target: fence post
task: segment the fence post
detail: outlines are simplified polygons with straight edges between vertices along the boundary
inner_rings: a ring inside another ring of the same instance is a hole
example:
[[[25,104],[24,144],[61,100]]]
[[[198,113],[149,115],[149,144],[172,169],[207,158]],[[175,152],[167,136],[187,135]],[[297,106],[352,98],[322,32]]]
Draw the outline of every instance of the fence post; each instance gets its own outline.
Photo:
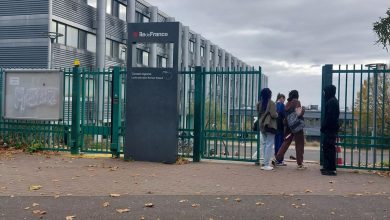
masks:
[[[81,79],[80,74],[80,70],[79,66],[80,64],[78,60],[75,60],[74,65],[73,71],[72,90],[72,114],[71,135],[71,154],[79,154],[80,148],[80,97],[80,83]]]
[[[200,162],[201,157],[200,152],[201,151],[202,137],[201,139],[203,127],[202,129],[202,104],[203,78],[203,74],[202,69],[200,66],[196,66],[198,67],[195,67],[195,83],[194,104],[194,143],[193,158],[193,162]]]
[[[332,84],[333,65],[331,64],[327,64],[322,67],[322,79],[321,98],[321,126],[322,124],[324,119],[325,109],[325,102],[323,94],[323,92],[322,92],[325,87]],[[323,136],[321,132],[320,137],[320,165],[323,165]]]
[[[120,89],[121,84],[120,79],[120,67],[116,66],[113,71],[112,80],[112,92],[111,103],[112,101],[111,110],[111,144],[110,148],[112,155],[112,157],[118,158],[120,155],[119,132],[120,122],[121,118],[120,105],[121,96],[120,98],[121,92],[121,87]]]
[[[258,128],[257,135],[257,152],[255,165],[258,166],[260,166],[261,150],[261,146],[260,148],[261,142],[260,137],[261,139],[260,131]],[[258,102],[260,99],[261,95],[260,95],[262,88],[262,79],[263,77],[262,70],[261,66],[259,66],[258,83],[257,99],[256,102]],[[256,119],[259,120],[259,119],[260,118]],[[257,105],[257,103],[255,104]],[[256,110],[257,112],[257,109]],[[258,113],[257,114],[258,116]]]

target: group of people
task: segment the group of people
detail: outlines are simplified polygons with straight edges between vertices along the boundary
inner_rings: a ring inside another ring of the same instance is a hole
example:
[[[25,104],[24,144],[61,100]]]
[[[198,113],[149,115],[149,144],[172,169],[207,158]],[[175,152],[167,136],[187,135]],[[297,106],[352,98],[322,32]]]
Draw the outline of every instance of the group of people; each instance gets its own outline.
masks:
[[[305,140],[304,135],[304,120],[305,108],[301,106],[299,99],[299,94],[297,90],[293,90],[289,92],[286,105],[285,103],[285,95],[278,93],[276,103],[271,99],[272,95],[272,91],[268,88],[261,89],[260,99],[257,105],[258,117],[258,125],[261,137],[261,147],[263,155],[263,162],[261,168],[263,170],[269,171],[274,169],[274,166],[286,166],[284,159],[285,154],[294,139],[295,143],[297,169],[306,169],[303,163],[304,147]],[[321,124],[321,131],[324,136],[323,148],[324,158],[324,165],[320,172],[324,175],[336,175],[336,139],[339,127],[339,103],[335,96],[336,92],[336,86],[330,85],[324,88],[323,94],[325,99],[325,115],[324,120]],[[274,145],[274,159],[272,159],[273,147]]]

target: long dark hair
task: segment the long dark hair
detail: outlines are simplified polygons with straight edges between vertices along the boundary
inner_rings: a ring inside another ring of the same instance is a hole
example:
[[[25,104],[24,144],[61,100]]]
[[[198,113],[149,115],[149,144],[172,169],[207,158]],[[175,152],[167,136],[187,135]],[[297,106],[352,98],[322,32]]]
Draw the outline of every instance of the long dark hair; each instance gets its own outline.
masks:
[[[289,96],[287,100],[288,101],[290,102],[291,101],[294,99],[298,99],[299,98],[299,94],[297,90],[293,90],[289,92]]]
[[[265,111],[268,103],[271,98],[272,94],[272,92],[269,88],[265,88],[261,90],[261,110],[264,111]]]

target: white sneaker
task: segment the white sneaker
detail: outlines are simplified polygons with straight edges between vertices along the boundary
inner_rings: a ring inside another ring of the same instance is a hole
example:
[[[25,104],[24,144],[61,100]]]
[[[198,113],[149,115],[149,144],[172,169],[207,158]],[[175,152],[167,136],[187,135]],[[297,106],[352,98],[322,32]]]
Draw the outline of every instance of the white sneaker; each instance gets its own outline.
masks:
[[[262,166],[261,169],[262,170],[270,171],[274,169],[272,166]]]

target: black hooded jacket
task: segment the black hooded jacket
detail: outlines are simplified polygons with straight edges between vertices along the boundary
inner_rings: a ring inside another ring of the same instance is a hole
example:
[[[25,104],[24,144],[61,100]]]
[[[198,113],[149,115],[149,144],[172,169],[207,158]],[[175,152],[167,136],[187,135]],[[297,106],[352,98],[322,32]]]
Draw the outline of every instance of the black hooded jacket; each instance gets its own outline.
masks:
[[[339,107],[339,103],[335,96],[336,92],[336,87],[333,85],[329,85],[324,88],[325,106],[325,114],[324,119],[321,125],[321,132],[325,133],[337,133],[339,130],[340,125],[339,124],[339,118],[340,112]]]

